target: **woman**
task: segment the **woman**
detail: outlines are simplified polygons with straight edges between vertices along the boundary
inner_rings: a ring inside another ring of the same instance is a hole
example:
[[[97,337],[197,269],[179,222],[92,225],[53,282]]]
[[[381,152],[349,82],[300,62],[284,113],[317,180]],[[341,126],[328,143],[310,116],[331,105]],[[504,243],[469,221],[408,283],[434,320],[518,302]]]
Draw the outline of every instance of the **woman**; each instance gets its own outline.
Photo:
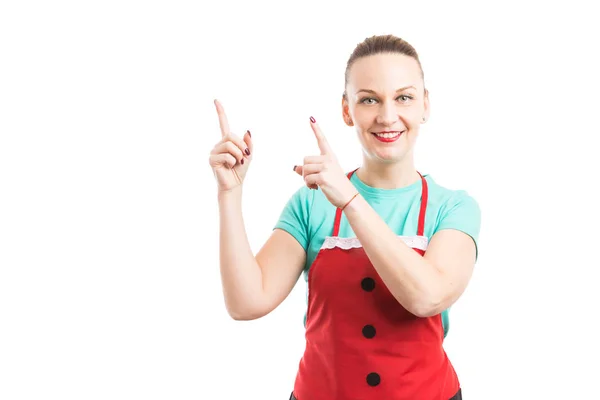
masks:
[[[342,169],[313,116],[310,121],[321,153],[307,158],[293,170],[303,177],[305,185],[294,194],[284,209],[271,237],[254,258],[245,233],[241,209],[242,183],[252,158],[252,143],[250,131],[241,139],[230,132],[222,105],[215,101],[223,136],[209,157],[219,188],[221,263],[224,297],[228,311],[233,318],[243,320],[260,318],[276,308],[288,295],[303,271],[308,284],[308,306],[305,318],[306,348],[300,363],[291,399],[305,400],[366,399],[454,400],[462,398],[459,380],[442,346],[447,329],[446,310],[460,297],[467,285],[477,258],[477,243],[480,226],[480,212],[477,202],[464,191],[447,189],[437,184],[431,176],[421,174],[415,169],[413,151],[420,125],[426,122],[429,114],[429,100],[418,55],[411,45],[397,37],[387,35],[368,38],[357,46],[347,63],[345,89],[342,99],[342,113],[345,123],[355,129],[363,150],[363,165],[347,174]]]

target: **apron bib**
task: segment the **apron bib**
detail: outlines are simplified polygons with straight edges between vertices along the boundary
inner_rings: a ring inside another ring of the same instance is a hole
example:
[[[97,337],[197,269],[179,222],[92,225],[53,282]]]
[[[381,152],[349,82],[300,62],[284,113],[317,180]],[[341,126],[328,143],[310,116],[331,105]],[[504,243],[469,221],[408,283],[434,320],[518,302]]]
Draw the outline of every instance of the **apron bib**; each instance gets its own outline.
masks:
[[[442,346],[444,337],[441,314],[421,319],[402,307],[389,291],[374,268],[357,238],[338,238],[342,211],[337,208],[332,236],[326,238],[308,273],[308,303],[305,338],[306,346],[295,381],[293,395],[299,400],[393,400],[449,400],[460,394],[460,385],[456,374]],[[426,179],[421,175],[422,188],[418,230],[415,236],[400,236],[403,241],[421,255],[426,252],[428,239],[424,234],[428,189]],[[348,173],[349,179],[355,171]]]

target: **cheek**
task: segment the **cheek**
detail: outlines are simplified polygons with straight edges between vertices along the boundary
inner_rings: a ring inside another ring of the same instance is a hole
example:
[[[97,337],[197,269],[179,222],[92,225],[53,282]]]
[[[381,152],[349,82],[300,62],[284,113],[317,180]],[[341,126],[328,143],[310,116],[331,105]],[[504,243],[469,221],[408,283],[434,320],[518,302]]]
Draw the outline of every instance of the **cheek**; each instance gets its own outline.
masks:
[[[369,130],[373,125],[376,118],[376,113],[371,112],[360,111],[362,112],[355,112],[353,119],[354,125],[361,131]]]
[[[409,107],[405,109],[400,111],[400,116],[407,122],[413,124],[411,125],[417,124],[419,123],[421,119],[424,114],[423,110],[419,107],[413,106]]]

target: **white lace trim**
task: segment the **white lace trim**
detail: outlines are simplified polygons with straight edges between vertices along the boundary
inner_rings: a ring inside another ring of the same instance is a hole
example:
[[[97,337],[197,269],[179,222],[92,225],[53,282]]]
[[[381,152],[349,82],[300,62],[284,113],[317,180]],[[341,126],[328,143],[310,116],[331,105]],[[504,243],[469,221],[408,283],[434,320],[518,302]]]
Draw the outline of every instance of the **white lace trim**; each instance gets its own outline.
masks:
[[[361,248],[362,245],[357,237],[347,238],[335,237],[327,236],[320,250],[327,249],[340,248],[346,250],[354,248]],[[425,236],[398,236],[409,247],[425,251],[428,245],[428,238]]]

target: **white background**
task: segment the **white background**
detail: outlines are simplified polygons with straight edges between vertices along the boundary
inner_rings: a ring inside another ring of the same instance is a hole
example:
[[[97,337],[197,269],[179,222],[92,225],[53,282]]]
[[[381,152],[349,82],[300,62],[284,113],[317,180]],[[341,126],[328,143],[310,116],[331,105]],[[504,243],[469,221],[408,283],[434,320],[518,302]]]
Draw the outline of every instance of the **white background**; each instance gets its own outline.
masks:
[[[251,129],[255,143],[254,160],[245,184],[244,217],[251,246],[256,252],[269,235],[287,199],[302,183],[291,167],[318,150],[307,118],[314,115],[347,171],[362,161],[355,133],[342,124],[340,102],[346,60],[356,44],[372,34],[393,33],[411,42],[420,54],[432,103],[431,119],[422,129],[417,149],[417,168],[449,188],[465,189],[479,201],[483,215],[479,261],[469,289],[451,311],[451,330],[444,345],[458,372],[466,400],[521,399],[600,399],[598,384],[598,224],[596,187],[598,183],[598,99],[597,22],[591,9],[571,0],[560,7],[531,2],[428,3],[417,7],[413,2],[301,2],[295,3],[159,1],[47,2],[5,1],[0,8],[0,399],[288,399],[304,346],[302,322],[306,289],[303,279],[277,311],[255,322],[234,322],[223,307],[218,260],[218,208],[207,154],[220,137],[213,99],[221,98],[235,132]]]

